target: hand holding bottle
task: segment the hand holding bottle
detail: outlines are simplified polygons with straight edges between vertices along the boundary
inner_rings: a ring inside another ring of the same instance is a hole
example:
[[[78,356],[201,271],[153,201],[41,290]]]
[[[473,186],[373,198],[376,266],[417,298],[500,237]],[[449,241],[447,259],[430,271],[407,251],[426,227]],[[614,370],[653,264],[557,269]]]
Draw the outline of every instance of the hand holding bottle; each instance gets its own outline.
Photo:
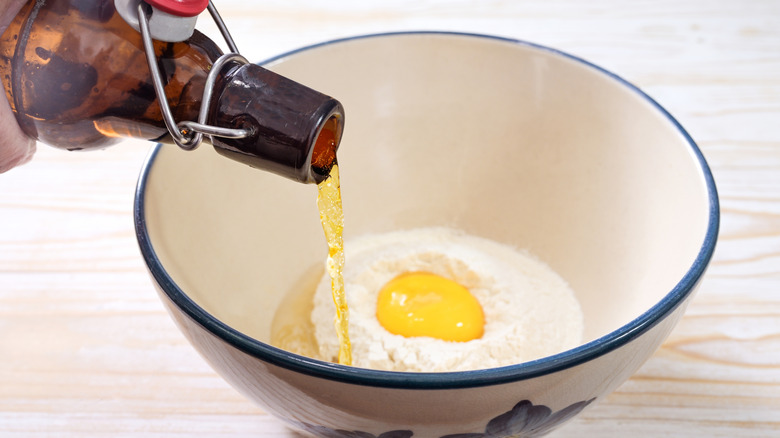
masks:
[[[7,171],[30,160],[35,151],[36,142],[22,132],[10,107],[5,93],[0,93],[0,173]],[[27,0],[0,0],[0,33],[1,35]]]

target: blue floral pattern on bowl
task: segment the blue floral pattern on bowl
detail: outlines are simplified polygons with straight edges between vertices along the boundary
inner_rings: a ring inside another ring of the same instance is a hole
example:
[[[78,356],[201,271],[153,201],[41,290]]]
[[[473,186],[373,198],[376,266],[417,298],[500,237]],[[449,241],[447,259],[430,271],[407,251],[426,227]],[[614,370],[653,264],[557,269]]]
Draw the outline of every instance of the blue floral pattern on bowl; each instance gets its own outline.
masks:
[[[322,426],[318,426],[302,423],[298,423],[297,426],[310,433],[323,438],[410,438],[415,434],[410,430],[395,430],[382,433],[378,435],[374,435],[370,433],[361,431],[352,431],[337,429],[332,429]]]
[[[483,433],[464,433],[447,435],[442,438],[530,438],[542,436],[550,432],[556,427],[576,415],[596,399],[592,399],[575,403],[557,412],[553,412],[549,407],[542,405],[535,405],[528,400],[524,400],[515,405],[511,410],[492,419],[486,426]]]
[[[545,405],[535,405],[529,400],[520,401],[510,410],[494,418],[488,422],[483,432],[475,433],[460,433],[444,435],[440,438],[533,438],[545,435],[561,424],[572,418],[597,399],[592,399],[575,403],[559,411],[555,412]],[[367,432],[336,429],[302,423],[298,423],[297,426],[319,437],[328,438],[411,438],[415,433],[410,430],[394,430],[375,435]]]

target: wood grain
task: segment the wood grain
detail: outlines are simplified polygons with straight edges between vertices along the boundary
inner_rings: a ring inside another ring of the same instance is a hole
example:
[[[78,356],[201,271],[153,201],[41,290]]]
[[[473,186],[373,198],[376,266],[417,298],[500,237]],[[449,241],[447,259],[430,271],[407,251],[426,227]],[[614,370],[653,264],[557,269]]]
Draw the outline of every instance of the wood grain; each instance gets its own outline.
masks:
[[[644,89],[680,121],[700,145],[713,170],[721,197],[722,225],[716,256],[687,314],[662,348],[624,386],[552,436],[645,437],[780,437],[780,2],[773,0],[722,1],[678,0],[623,2],[612,0],[575,1],[421,0],[319,2],[315,0],[250,2],[223,0],[216,3],[246,57],[255,61],[314,42],[364,33],[427,29],[486,33],[536,42],[570,52],[615,72]],[[0,437],[135,437],[216,436],[290,437],[297,436],[232,390],[204,363],[174,327],[151,287],[134,240],[131,210],[135,180],[149,145],[131,141],[103,152],[68,153],[41,146],[34,161],[0,177]],[[206,15],[198,26],[218,38]]]

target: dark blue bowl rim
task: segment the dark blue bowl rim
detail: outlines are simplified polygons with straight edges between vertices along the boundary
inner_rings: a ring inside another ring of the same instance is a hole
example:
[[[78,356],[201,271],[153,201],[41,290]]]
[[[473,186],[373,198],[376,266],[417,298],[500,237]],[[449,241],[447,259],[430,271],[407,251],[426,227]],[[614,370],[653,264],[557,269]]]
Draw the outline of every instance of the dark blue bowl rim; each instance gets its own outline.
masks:
[[[207,312],[188,297],[166,272],[155,252],[148,235],[144,213],[146,183],[161,145],[155,146],[143,165],[136,189],[134,205],[134,218],[136,235],[142,255],[152,276],[169,299],[190,318],[209,332],[241,351],[277,366],[312,376],[353,384],[391,388],[424,389],[450,389],[487,386],[534,378],[578,365],[608,353],[631,341],[649,330],[680,306],[693,291],[703,275],[712,257],[717,241],[720,217],[717,189],[710,169],[697,145],[675,118],[644,92],[619,76],[580,58],[558,50],[526,41],[473,33],[428,31],[412,31],[371,34],[332,40],[304,47],[271,58],[260,64],[266,64],[297,53],[324,46],[360,39],[416,35],[432,35],[480,38],[511,43],[551,53],[580,63],[606,75],[635,93],[654,107],[673,125],[684,138],[699,163],[707,187],[709,202],[709,214],[707,230],[699,252],[690,267],[682,278],[662,300],[634,320],[607,335],[570,350],[542,359],[503,367],[461,372],[425,373],[391,372],[356,368],[330,363],[292,354],[256,340],[230,327]]]

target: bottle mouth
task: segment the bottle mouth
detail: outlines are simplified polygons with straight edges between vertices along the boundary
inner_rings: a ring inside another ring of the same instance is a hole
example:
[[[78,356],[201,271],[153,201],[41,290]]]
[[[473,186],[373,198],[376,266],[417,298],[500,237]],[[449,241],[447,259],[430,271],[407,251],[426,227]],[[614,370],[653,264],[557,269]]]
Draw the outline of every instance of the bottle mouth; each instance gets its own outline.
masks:
[[[343,130],[343,123],[344,119],[343,112],[337,107],[329,116],[317,134],[311,154],[310,176],[313,181],[318,184],[327,179],[333,166],[337,163],[337,157],[336,153],[339,146]]]

